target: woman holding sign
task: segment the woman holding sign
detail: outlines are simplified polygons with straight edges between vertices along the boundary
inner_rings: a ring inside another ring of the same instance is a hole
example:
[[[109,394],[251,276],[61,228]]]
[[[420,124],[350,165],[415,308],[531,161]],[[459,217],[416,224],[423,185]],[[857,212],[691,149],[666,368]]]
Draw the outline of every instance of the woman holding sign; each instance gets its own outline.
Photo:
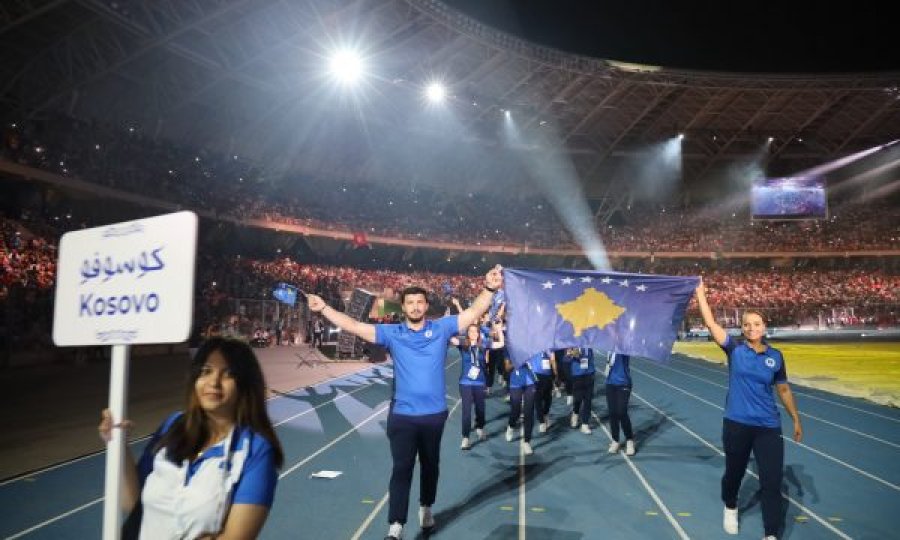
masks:
[[[140,517],[140,538],[256,538],[262,529],[272,504],[280,466],[283,461],[282,449],[266,411],[264,378],[258,362],[251,348],[243,342],[214,336],[198,349],[191,366],[184,411],[170,415],[154,433],[137,464],[127,450],[121,502],[123,509]],[[109,440],[112,428],[128,427],[129,422],[114,424],[109,411],[104,409],[98,430],[102,439]]]
[[[473,403],[475,410],[475,421],[476,433],[480,441],[486,440],[486,436],[484,431],[485,421],[486,354],[485,348],[482,344],[482,334],[478,324],[470,324],[467,328],[467,336],[464,340],[454,337],[450,339],[450,343],[458,348],[461,356],[461,373],[459,383],[459,390],[462,403],[462,437],[461,449],[466,450],[470,449],[471,413]]]
[[[781,487],[783,471],[784,451],[780,416],[772,393],[773,386],[793,421],[793,439],[799,443],[803,434],[797,409],[787,380],[785,362],[782,353],[768,344],[764,339],[766,328],[761,313],[750,310],[744,311],[742,318],[743,340],[739,342],[732,338],[715,320],[706,297],[702,280],[695,292],[703,319],[712,337],[727,355],[729,382],[723,426],[723,444],[725,453],[726,467],[721,483],[721,494],[724,504],[723,527],[727,534],[738,534],[739,525],[737,503],[739,489],[752,451],[758,467],[760,488],[760,500],[763,518],[765,540],[776,539],[781,523]]]

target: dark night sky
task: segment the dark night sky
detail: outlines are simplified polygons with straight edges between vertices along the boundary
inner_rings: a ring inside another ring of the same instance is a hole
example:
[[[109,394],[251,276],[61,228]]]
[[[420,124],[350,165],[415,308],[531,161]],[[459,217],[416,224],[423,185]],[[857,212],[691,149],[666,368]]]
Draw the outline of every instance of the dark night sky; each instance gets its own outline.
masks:
[[[891,3],[822,1],[818,2],[722,0],[718,1],[558,0],[442,0],[447,4],[486,24],[543,45],[600,58],[686,69],[744,72],[845,72],[900,71],[900,21],[886,12]]]

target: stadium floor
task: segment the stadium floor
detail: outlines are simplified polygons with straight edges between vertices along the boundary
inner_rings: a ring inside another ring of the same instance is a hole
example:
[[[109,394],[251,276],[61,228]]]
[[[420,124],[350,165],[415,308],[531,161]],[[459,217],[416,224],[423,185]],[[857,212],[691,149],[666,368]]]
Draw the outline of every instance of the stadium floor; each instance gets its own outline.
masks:
[[[722,367],[676,354],[667,366],[638,360],[632,364],[635,387],[630,409],[639,452],[633,457],[605,454],[609,436],[596,422],[606,420],[602,385],[595,386],[593,435],[585,435],[568,427],[564,399],[555,399],[551,413],[554,421],[546,434],[533,434],[534,456],[521,455],[518,444],[503,440],[508,407],[497,394],[487,400],[488,439],[466,452],[460,450],[460,412],[457,406],[458,355],[452,348],[447,363],[447,393],[451,411],[442,445],[442,475],[434,511],[438,527],[432,538],[524,539],[657,538],[723,538],[719,484],[724,462],[720,438],[726,376]],[[390,391],[391,369],[387,363],[270,399],[269,409],[286,452],[286,463],[263,538],[332,539],[382,539],[386,530],[386,492],[391,463],[384,428]],[[785,442],[785,526],[783,538],[896,538],[894,518],[900,503],[900,410],[813,389],[793,387],[804,420],[804,443]],[[103,454],[97,454],[0,484],[0,538],[96,538],[101,534]],[[741,532],[738,538],[762,538],[760,508],[753,496],[759,484],[748,474],[741,491]],[[413,503],[404,538],[421,538]],[[342,476],[329,480],[310,476],[320,470],[342,471]],[[417,501],[416,479],[411,500]]]

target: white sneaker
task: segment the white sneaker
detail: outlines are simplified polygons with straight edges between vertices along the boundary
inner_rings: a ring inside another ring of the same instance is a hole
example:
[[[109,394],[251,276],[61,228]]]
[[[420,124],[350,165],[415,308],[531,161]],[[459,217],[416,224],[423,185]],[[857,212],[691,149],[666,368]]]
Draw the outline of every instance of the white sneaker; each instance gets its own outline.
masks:
[[[470,441],[468,437],[464,437],[462,440],[461,444],[461,448],[462,450],[466,450],[470,449]]]
[[[523,441],[522,441],[521,445],[522,451],[523,451],[525,455],[531,455],[533,454],[533,450],[529,442]]]
[[[612,441],[614,442],[611,442],[608,449],[608,453],[610,454],[614,454],[618,452],[620,447],[620,443],[616,441]]]
[[[544,422],[543,422],[539,424],[539,432],[541,433],[545,433],[547,430],[547,424]]]
[[[553,397],[557,399],[558,399],[561,397],[561,393],[558,387],[555,387],[553,390]]]
[[[493,390],[489,387],[486,387],[485,392],[486,396],[490,396],[491,394],[491,390]]]
[[[725,506],[723,516],[723,528],[727,534],[737,535],[739,530],[738,513],[738,508],[730,509]]]
[[[573,428],[577,428],[579,425],[579,421],[578,414],[573,412],[571,415],[570,420],[570,426]]]
[[[570,406],[573,404],[573,396],[569,395],[568,395],[566,399],[566,404]]]
[[[628,456],[633,456],[635,453],[635,448],[633,440],[627,440],[626,443],[626,447],[625,454]]]
[[[506,441],[510,442],[512,441],[514,436],[514,432],[513,428],[508,426],[505,435]]]
[[[762,540],[777,540],[777,537],[773,535],[769,535],[763,538],[765,539]]]
[[[487,438],[486,434],[483,429],[478,428],[480,429],[476,429],[476,436],[477,434],[479,440],[484,442]]]
[[[581,433],[588,435],[590,435],[592,432],[591,428],[586,424],[582,424],[580,428]]]
[[[504,396],[503,401],[506,402],[510,402],[510,397],[508,394]]]
[[[390,524],[388,533],[385,540],[400,540],[402,537],[402,524],[396,522],[391,524]]]
[[[419,513],[419,517],[420,527],[423,529],[429,529],[433,528],[435,524],[433,516],[431,512],[431,508],[427,506],[420,506]]]

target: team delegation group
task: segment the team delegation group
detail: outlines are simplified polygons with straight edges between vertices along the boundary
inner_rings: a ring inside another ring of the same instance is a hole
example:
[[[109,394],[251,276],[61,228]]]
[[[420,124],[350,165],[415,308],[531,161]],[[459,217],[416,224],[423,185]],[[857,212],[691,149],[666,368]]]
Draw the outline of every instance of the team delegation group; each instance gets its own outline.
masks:
[[[437,497],[441,440],[448,415],[445,387],[446,356],[449,344],[460,351],[461,450],[468,450],[474,442],[485,440],[485,400],[493,386],[496,372],[508,390],[510,413],[504,438],[512,442],[521,433],[520,448],[527,455],[533,452],[530,442],[535,419],[540,433],[547,430],[555,379],[562,382],[571,405],[570,426],[590,435],[591,402],[597,363],[592,348],[576,348],[540,352],[520,366],[512,365],[504,351],[503,305],[491,309],[493,295],[503,284],[499,265],[485,275],[484,289],[466,309],[437,319],[425,319],[429,305],[426,290],[411,286],[400,293],[404,321],[397,324],[371,324],[355,320],[325,303],[319,296],[307,295],[308,307],[345,331],[389,350],[394,367],[394,389],[386,426],[393,466],[390,478],[387,540],[403,538],[415,462],[420,461],[419,527],[426,532],[436,528],[432,507]],[[127,451],[121,503],[128,515],[122,535],[146,539],[238,539],[257,538],[268,516],[284,454],[266,410],[266,388],[262,370],[250,346],[237,340],[213,337],[198,349],[191,364],[183,411],[172,414],[162,422],[137,462]],[[728,357],[729,383],[723,426],[725,469],[721,483],[724,532],[738,533],[737,494],[752,452],[759,469],[760,495],[765,540],[775,539],[782,528],[780,506],[784,451],[780,417],[773,394],[777,393],[793,422],[793,438],[799,442],[803,433],[787,378],[783,355],[765,341],[765,323],[760,313],[747,310],[742,317],[743,340],[736,340],[714,321],[701,281],[695,295],[709,332]],[[634,456],[636,449],[627,409],[632,386],[628,356],[614,351],[606,354],[606,392],[612,439],[608,452],[620,451],[620,429],[624,434],[624,453]],[[129,422],[102,411],[99,434],[108,441],[113,429],[128,428]]]

